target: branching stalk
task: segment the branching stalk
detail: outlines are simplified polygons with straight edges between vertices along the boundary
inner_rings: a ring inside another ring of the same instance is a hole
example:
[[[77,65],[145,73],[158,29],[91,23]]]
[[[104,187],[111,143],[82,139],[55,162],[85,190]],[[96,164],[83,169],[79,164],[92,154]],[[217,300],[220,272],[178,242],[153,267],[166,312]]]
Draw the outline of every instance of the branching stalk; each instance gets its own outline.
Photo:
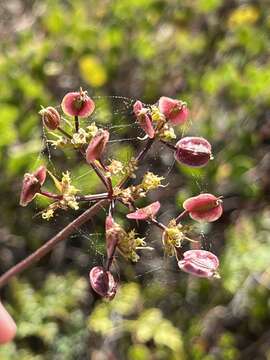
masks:
[[[100,200],[100,201],[84,212],[77,218],[69,224],[57,234],[38,249],[23,260],[14,266],[6,272],[0,277],[0,288],[4,286],[10,279],[12,277],[17,275],[27,268],[33,264],[38,261],[53,249],[56,245],[62,241],[66,240],[70,235],[77,231],[79,227],[91,219],[104,205],[108,203],[108,200]]]
[[[185,210],[179,214],[176,218],[175,220],[177,225],[182,219],[182,218],[188,214],[188,212],[189,211]]]

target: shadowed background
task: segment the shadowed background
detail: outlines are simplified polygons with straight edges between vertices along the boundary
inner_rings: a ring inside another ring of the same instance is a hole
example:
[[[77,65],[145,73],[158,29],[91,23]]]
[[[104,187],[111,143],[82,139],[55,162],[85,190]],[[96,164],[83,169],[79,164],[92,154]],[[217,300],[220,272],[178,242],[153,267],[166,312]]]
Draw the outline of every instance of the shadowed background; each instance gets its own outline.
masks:
[[[209,225],[196,224],[192,233],[205,249],[214,252],[221,260],[221,280],[214,281],[192,278],[178,270],[175,259],[163,257],[160,232],[142,223],[138,230],[156,251],[142,254],[140,262],[134,266],[120,259],[116,270],[121,279],[122,287],[114,301],[108,304],[95,300],[88,287],[89,268],[104,261],[104,221],[106,210],[41,261],[10,282],[1,292],[1,297],[18,324],[18,335],[13,343],[0,348],[0,359],[41,360],[50,359],[137,360],[190,359],[201,360],[270,359],[270,270],[269,266],[270,122],[270,73],[269,50],[270,13],[268,1],[176,0],[95,0],[50,0],[38,1],[2,0],[0,6],[0,38],[1,42],[0,65],[0,269],[2,273],[42,244],[76,216],[76,211],[61,212],[50,222],[43,221],[38,213],[44,204],[40,199],[24,209],[18,206],[21,181],[25,172],[33,170],[42,162],[57,175],[69,169],[76,186],[86,193],[103,192],[102,184],[71,151],[52,150],[44,144],[45,134],[38,113],[41,105],[58,107],[64,94],[83,86],[96,101],[96,112],[84,125],[93,121],[109,129],[111,134],[108,156],[127,162],[141,144],[135,137],[143,135],[136,125],[132,112],[132,103],[138,98],[147,103],[155,103],[162,94],[187,101],[191,113],[188,125],[176,130],[179,138],[182,134],[202,136],[212,142],[215,159],[204,169],[191,169],[175,164],[169,149],[155,145],[145,160],[138,177],[148,169],[164,176],[168,187],[151,193],[141,206],[157,200],[162,203],[160,219],[165,222],[178,214],[184,199],[204,191],[224,196],[225,213],[219,221]],[[130,228],[136,225],[125,221],[126,209],[118,207],[117,221]]]

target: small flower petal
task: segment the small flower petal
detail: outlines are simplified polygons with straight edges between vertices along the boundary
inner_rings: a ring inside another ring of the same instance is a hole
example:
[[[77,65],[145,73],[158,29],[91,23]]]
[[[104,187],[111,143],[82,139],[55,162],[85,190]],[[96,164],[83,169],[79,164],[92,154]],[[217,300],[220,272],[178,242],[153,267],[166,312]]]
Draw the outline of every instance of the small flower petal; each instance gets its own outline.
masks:
[[[0,344],[4,344],[11,341],[14,337],[16,333],[17,328],[15,323],[7,311],[4,307],[0,301]]]
[[[159,201],[157,201],[143,208],[138,209],[134,212],[127,214],[127,216],[126,217],[130,219],[141,220],[146,220],[150,218],[152,218],[156,215],[160,208],[160,204]]]

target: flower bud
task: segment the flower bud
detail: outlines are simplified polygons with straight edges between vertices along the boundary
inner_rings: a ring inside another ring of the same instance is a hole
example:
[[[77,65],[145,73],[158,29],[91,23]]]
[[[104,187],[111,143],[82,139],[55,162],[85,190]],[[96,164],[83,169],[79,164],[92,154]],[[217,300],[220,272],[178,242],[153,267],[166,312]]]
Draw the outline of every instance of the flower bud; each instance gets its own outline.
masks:
[[[170,123],[174,125],[178,125],[182,124],[186,121],[188,117],[189,111],[185,103],[179,100],[170,98],[168,97],[160,97],[158,105],[159,109]]]
[[[92,139],[89,144],[86,151],[86,159],[88,163],[90,163],[101,158],[102,155],[109,140],[109,136],[110,136],[109,132],[106,130],[100,130]]]
[[[7,311],[4,307],[0,301],[0,344],[4,344],[10,342],[14,337],[16,333],[17,328],[15,323]]]
[[[184,209],[188,211],[191,218],[198,221],[202,221],[211,222],[215,221],[220,218],[223,212],[222,200],[211,194],[206,193],[187,199],[183,204]]]
[[[20,205],[22,206],[26,206],[33,200],[36,195],[40,190],[41,187],[45,181],[46,177],[46,173],[47,171],[45,167],[41,166],[33,173],[26,173],[24,176],[21,192],[20,197]]]
[[[212,157],[211,150],[211,145],[206,139],[199,137],[185,137],[178,141],[176,145],[175,158],[178,162],[191,167],[200,167],[205,166]]]
[[[82,118],[86,118],[92,114],[95,108],[95,104],[93,100],[87,95],[87,91],[83,91],[81,88],[79,92],[70,92],[65,95],[62,101],[61,106],[63,111],[66,115],[73,116],[78,116]]]
[[[129,219],[142,220],[146,220],[150,218],[152,218],[156,215],[160,208],[160,204],[159,201],[157,201],[143,208],[138,209],[134,212],[128,214],[125,216]]]
[[[141,127],[149,137],[150,138],[154,138],[155,134],[155,131],[152,122],[151,118],[148,113],[148,109],[143,107],[143,105],[141,101],[137,100],[133,106],[133,110],[136,117]]]
[[[42,117],[42,120],[44,124],[48,129],[53,130],[57,129],[59,127],[60,123],[60,115],[56,109],[50,106],[48,107],[43,109],[39,111],[39,113]]]
[[[116,293],[117,289],[117,283],[114,278],[111,272],[110,271],[106,271],[103,267],[99,266],[95,266],[97,267],[92,268],[89,274],[90,283],[93,290],[99,295],[103,298],[105,298],[109,300],[113,299]]]
[[[217,257],[212,253],[208,251],[202,250],[188,250],[183,255],[185,259],[178,261],[178,265],[181,270],[192,275],[199,277],[206,278],[210,278],[214,277],[219,278],[217,270],[219,266],[219,261]]]

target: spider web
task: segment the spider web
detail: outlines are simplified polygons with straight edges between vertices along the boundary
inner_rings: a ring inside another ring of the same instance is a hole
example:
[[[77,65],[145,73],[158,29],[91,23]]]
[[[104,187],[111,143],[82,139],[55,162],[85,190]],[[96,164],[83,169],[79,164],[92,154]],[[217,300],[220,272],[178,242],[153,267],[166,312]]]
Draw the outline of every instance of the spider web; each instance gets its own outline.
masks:
[[[81,120],[81,124],[83,128],[95,122],[98,127],[106,128],[110,132],[109,151],[108,158],[118,158],[113,156],[114,151],[120,145],[128,145],[133,147],[133,157],[143,146],[143,142],[137,139],[143,137],[144,133],[135,122],[132,109],[134,103],[137,99],[120,96],[92,96],[96,104],[96,109],[91,119]],[[107,210],[103,209],[102,214],[98,216],[98,226],[92,218],[87,225],[80,228],[70,237],[68,246],[75,250],[78,250],[78,242],[82,248],[80,252],[80,267],[89,269],[91,266],[100,265],[105,263],[105,252],[106,254],[104,231],[100,225],[105,218]],[[145,237],[149,246],[151,246],[158,251],[148,252],[145,256],[142,251],[140,256],[148,261],[138,262],[142,264],[137,266],[137,277],[140,278],[149,275],[152,277],[153,273],[159,276],[161,272],[170,268],[170,260],[159,254],[161,246],[161,234],[153,231],[152,226],[141,226],[140,224],[139,231],[142,227],[144,232],[139,234]],[[175,161],[173,156],[170,151],[166,149],[164,145],[158,144],[151,149],[151,156],[144,160],[142,167],[138,172],[136,181],[140,180],[143,174],[147,171],[151,171],[165,178],[164,183],[169,184],[171,176],[174,176],[175,166]],[[37,157],[36,163],[40,162],[41,158],[46,157],[49,169],[55,174],[60,175],[57,169],[58,165],[54,160],[55,150],[49,145],[47,130],[43,128],[43,147]],[[74,211],[71,210],[67,211],[58,211],[57,215],[48,223],[48,227],[52,225],[58,228],[64,219],[67,223],[73,220],[78,214]],[[197,227],[198,236],[197,240],[200,241],[202,248],[213,251],[213,242],[207,238],[207,229],[199,225]],[[196,186],[198,193],[203,192],[207,192],[207,183],[206,179],[197,175],[195,171],[192,175],[193,182]],[[176,213],[172,214],[172,209],[168,209],[161,207],[159,218],[167,223],[169,219],[174,217]],[[71,176],[73,180],[81,180],[93,176],[94,170],[90,169],[75,177]],[[162,200],[158,196],[164,190],[166,194],[168,187],[160,191],[156,191],[149,196],[149,202],[160,200],[162,205]],[[189,129],[189,126],[185,126],[177,136],[178,138],[184,136]],[[67,162],[65,168],[70,170],[72,176],[72,170]],[[131,156],[127,154],[125,159],[120,159],[128,161]],[[134,224],[129,224],[129,229],[136,226],[135,222]],[[165,153],[162,164],[160,164],[160,159]],[[156,171],[157,167],[163,169],[159,173]],[[67,160],[69,160],[69,153],[66,151]]]

